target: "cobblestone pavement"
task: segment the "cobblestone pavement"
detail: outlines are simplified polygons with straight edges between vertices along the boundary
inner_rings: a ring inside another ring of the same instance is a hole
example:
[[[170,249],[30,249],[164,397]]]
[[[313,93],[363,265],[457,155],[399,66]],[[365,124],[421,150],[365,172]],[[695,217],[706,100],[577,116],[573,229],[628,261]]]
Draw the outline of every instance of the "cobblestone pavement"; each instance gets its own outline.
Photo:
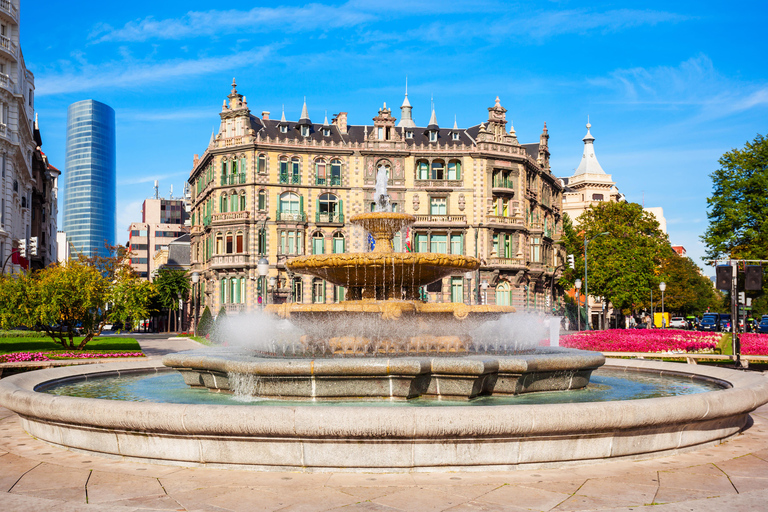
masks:
[[[138,463],[74,452],[33,439],[20,428],[18,415],[0,407],[0,510],[7,511],[186,511],[404,511],[502,511],[637,510],[644,505],[656,505],[642,510],[673,512],[688,511],[765,510],[768,499],[768,405],[753,412],[753,426],[725,443],[690,452],[641,461],[613,461],[554,469],[523,470],[507,472],[461,472],[394,474],[267,472],[204,468],[191,468]]]

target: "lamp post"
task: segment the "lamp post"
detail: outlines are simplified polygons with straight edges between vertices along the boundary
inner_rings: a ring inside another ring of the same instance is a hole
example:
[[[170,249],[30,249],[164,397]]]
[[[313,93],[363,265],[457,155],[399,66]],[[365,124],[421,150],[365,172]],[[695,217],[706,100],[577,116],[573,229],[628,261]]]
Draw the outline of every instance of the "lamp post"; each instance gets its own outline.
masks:
[[[270,289],[272,296],[272,301],[274,304],[274,294],[277,283],[277,277],[273,276],[269,278],[269,283]]]
[[[659,285],[662,295],[662,325],[665,329],[666,327],[665,313],[664,304],[664,294],[666,287],[666,283],[662,281]]]
[[[197,290],[200,277],[199,272],[192,272],[191,278],[193,285],[193,306],[194,318],[193,335],[196,336],[196,332],[198,320],[197,311],[198,306],[197,305]]]
[[[257,271],[260,277],[259,285],[260,287],[260,308],[263,310],[266,293],[265,294],[266,281],[266,277],[269,271],[269,263],[266,257],[262,257],[257,264]]]
[[[581,306],[580,295],[580,291],[582,284],[581,279],[575,279],[574,285],[576,289],[577,311],[577,330],[580,331],[580,314]]]
[[[182,305],[183,305],[181,292],[177,292],[178,304],[179,307],[177,328],[177,332],[181,332],[183,330],[181,325],[182,323]]]
[[[467,288],[466,301],[467,305],[471,305],[471,281],[473,274],[473,272],[469,271],[470,272],[466,272],[464,277],[467,283]]]
[[[584,248],[584,257],[585,269],[584,276],[585,298],[585,309],[586,313],[585,330],[590,330],[589,314],[588,307],[588,264],[587,260],[588,248],[588,243],[592,241],[601,236],[608,235],[608,232],[604,232],[596,235],[588,240],[585,235]]]

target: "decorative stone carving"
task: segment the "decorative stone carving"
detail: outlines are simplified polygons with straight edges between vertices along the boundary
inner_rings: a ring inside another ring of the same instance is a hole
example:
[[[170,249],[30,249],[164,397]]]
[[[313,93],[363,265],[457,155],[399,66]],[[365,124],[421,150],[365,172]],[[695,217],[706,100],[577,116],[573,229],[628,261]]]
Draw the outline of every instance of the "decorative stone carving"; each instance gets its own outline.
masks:
[[[460,211],[464,211],[466,206],[465,195],[461,193],[458,198],[458,207]]]
[[[419,195],[414,195],[413,198],[413,210],[415,211],[419,211],[420,206],[420,202]]]

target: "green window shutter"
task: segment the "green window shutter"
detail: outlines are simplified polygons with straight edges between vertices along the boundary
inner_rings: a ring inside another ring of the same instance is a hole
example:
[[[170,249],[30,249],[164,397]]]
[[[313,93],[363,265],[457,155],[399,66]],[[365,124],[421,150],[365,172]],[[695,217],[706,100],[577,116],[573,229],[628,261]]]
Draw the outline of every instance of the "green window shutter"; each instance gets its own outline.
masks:
[[[225,278],[220,281],[220,290],[221,298],[220,300],[223,305],[226,301],[226,297],[227,279]]]
[[[339,222],[343,223],[344,221],[343,208],[343,200],[339,198],[338,203],[338,214]]]
[[[299,212],[303,217],[304,211],[304,199],[303,195],[300,195],[299,198],[300,199],[299,204]]]
[[[282,203],[280,194],[278,193],[277,195],[277,199],[278,213],[281,213],[282,211]]]
[[[319,195],[316,199],[316,220],[319,221],[320,219],[319,217],[320,211]]]

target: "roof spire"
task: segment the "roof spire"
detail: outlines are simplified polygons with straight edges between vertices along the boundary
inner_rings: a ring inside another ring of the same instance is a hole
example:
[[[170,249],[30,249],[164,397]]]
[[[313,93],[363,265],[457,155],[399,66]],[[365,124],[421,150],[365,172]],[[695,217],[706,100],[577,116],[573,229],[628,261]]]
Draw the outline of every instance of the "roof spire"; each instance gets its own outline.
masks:
[[[412,118],[412,107],[408,99],[407,86],[407,75],[406,80],[405,95],[404,100],[400,108],[401,110],[401,118],[397,126],[407,128],[414,128],[415,124]]]
[[[595,155],[594,147],[593,143],[595,139],[590,132],[591,125],[588,116],[588,121],[586,125],[588,131],[583,139],[584,145],[583,155],[580,163],[574,175],[585,174],[606,174],[600,165]]]
[[[325,112],[324,122],[323,125],[324,127],[328,127],[329,125],[327,117],[327,109]]]
[[[298,124],[299,125],[311,125],[311,122],[308,113],[307,105],[306,101],[306,97],[304,97],[304,101],[300,118]]]
[[[434,102],[432,102],[432,106],[431,115],[427,128],[429,130],[435,130],[439,129],[439,127],[436,119],[436,115],[434,107]]]
[[[280,122],[282,123],[286,123],[285,112],[284,107],[284,103],[282,106],[282,114]]]
[[[454,125],[453,128],[454,131],[458,131],[457,121],[457,117],[455,113]]]

